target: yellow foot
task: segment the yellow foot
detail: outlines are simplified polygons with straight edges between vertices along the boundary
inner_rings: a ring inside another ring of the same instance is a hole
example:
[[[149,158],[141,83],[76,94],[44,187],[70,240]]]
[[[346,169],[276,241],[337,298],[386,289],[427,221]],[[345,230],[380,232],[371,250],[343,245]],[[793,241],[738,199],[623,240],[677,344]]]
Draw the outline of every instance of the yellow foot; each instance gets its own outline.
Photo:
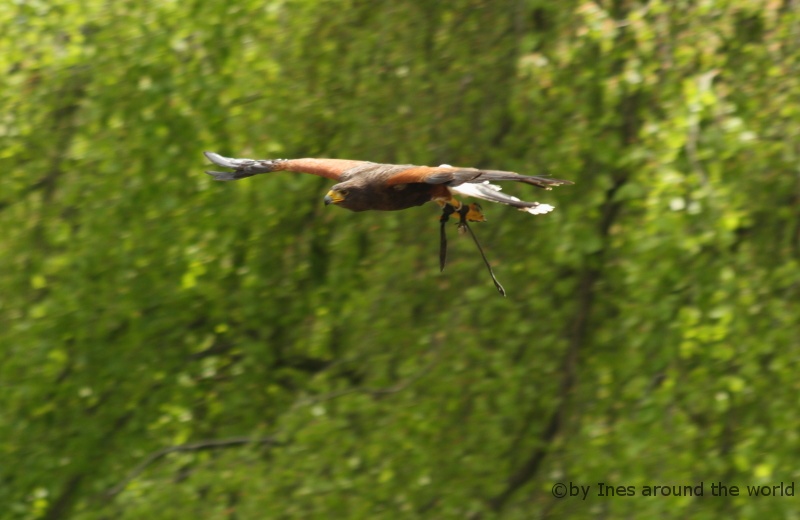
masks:
[[[470,222],[483,222],[487,220],[482,212],[481,207],[477,203],[473,203],[469,205],[468,210],[464,218],[466,220]]]
[[[444,208],[451,207],[444,212],[448,215],[456,213],[461,216],[461,221],[478,222],[484,222],[487,220],[483,213],[480,205],[476,203],[469,204],[466,208],[459,200],[452,198],[448,200],[444,199],[435,199],[435,201],[440,207]]]

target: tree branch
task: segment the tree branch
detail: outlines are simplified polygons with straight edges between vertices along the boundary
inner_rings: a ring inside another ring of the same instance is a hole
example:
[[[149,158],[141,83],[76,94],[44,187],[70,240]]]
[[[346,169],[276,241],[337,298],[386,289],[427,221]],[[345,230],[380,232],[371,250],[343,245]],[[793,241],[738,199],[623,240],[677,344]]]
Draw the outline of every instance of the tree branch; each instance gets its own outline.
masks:
[[[172,453],[200,451],[225,448],[253,444],[281,445],[273,436],[252,438],[248,437],[236,437],[225,439],[213,439],[162,448],[149,454],[135,467],[128,474],[122,481],[112,488],[105,492],[105,498],[109,499],[113,498],[124,490],[128,484],[142,473],[152,464]],[[293,409],[335,399],[353,393],[364,393],[376,396],[388,395],[400,392],[414,384],[424,377],[439,362],[437,354],[428,364],[413,375],[392,386],[383,388],[355,387],[323,395],[318,397],[297,402],[292,408]],[[438,354],[439,346],[431,351]]]
[[[225,448],[245,445],[250,444],[259,444],[276,445],[280,444],[273,436],[266,437],[236,437],[225,439],[215,439],[199,441],[191,443],[167,447],[151,453],[131,471],[128,474],[119,484],[108,490],[105,494],[107,498],[112,498],[123,491],[130,482],[137,477],[150,465],[172,453],[200,451]]]

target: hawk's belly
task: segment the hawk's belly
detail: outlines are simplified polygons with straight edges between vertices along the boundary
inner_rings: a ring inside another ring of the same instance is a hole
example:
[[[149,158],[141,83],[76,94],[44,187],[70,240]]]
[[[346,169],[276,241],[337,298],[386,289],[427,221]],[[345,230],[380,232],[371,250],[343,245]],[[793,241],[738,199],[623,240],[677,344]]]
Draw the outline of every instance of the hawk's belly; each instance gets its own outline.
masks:
[[[348,208],[357,211],[375,210],[380,211],[396,211],[406,209],[412,207],[419,206],[440,196],[439,192],[445,191],[449,196],[449,191],[444,185],[433,185],[422,183],[409,183],[390,187],[377,190],[368,197],[365,201],[357,206]]]

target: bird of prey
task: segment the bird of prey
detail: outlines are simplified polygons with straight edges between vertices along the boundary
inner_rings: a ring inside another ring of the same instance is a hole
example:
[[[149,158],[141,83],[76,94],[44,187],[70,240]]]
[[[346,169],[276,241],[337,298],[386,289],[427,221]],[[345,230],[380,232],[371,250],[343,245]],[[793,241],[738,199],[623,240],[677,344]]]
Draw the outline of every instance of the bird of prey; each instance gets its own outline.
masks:
[[[461,204],[454,195],[466,196],[511,206],[534,215],[547,213],[553,210],[553,206],[536,202],[527,202],[501,192],[495,182],[512,181],[525,183],[549,190],[554,186],[574,184],[570,181],[540,176],[528,176],[506,171],[458,167],[443,165],[438,167],[384,164],[367,161],[313,158],[261,160],[228,158],[212,152],[205,152],[205,156],[215,165],[234,170],[230,172],[206,171],[215,179],[221,181],[237,180],[260,174],[281,171],[304,173],[325,177],[336,182],[325,195],[324,202],[358,212],[369,210],[390,211],[401,210],[434,201],[442,208],[440,239],[440,268],[444,269],[446,257],[446,243],[445,224],[452,214],[459,215],[459,231],[469,231],[477,246],[499,292],[505,296],[505,291],[496,279],[479,243],[468,223],[486,220],[479,204]]]

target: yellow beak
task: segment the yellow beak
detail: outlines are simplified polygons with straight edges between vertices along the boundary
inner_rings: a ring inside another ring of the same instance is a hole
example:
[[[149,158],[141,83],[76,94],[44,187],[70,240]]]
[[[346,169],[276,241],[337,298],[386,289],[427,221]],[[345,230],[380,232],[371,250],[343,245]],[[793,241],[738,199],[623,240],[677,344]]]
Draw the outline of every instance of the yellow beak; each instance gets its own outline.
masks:
[[[324,197],[324,202],[326,206],[330,204],[338,204],[344,200],[344,196],[340,193],[334,190],[330,190]]]

